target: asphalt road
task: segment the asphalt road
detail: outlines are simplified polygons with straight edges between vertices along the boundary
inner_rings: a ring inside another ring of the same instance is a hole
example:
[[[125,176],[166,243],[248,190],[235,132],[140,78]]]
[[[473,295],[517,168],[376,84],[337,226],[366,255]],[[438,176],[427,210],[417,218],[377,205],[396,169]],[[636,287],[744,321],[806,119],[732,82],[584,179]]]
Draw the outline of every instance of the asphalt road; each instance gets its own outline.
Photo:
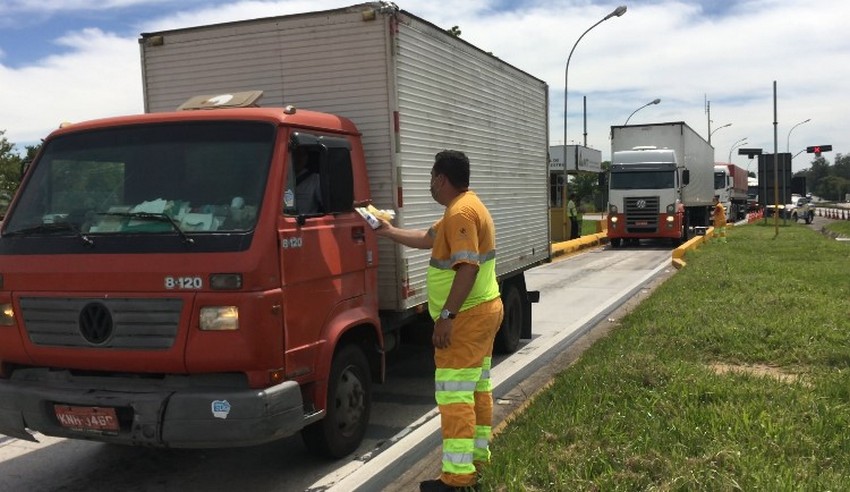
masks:
[[[83,441],[45,438],[38,444],[0,437],[0,490],[20,491],[151,491],[218,490],[287,491],[320,490],[349,492],[355,490],[416,490],[419,479],[432,478],[440,459],[432,457],[439,443],[437,414],[433,399],[433,362],[428,333],[411,333],[404,344],[389,356],[388,384],[375,386],[373,417],[365,441],[352,458],[335,461],[318,460],[307,453],[298,435],[257,447],[216,450],[171,450],[134,448]],[[622,249],[596,248],[534,269],[526,274],[529,288],[541,291],[541,302],[534,307],[533,338],[525,342],[517,354],[497,357],[492,372],[495,388],[497,422],[518,408],[575,354],[598,329],[615,324],[616,310],[638,301],[659,278],[672,274],[669,246],[646,243],[637,248]]]

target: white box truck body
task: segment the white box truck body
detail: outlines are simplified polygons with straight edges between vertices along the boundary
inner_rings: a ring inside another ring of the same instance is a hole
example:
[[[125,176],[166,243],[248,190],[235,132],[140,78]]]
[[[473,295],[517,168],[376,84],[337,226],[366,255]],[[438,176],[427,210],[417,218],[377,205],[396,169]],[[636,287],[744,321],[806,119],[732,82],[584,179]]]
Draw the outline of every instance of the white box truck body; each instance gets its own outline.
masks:
[[[708,225],[714,190],[714,148],[684,122],[651,123],[649,125],[611,126],[612,157],[609,181],[609,199],[608,238],[616,248],[624,241],[651,238],[670,238],[676,245],[684,241],[695,228],[702,228]]]
[[[497,230],[497,272],[504,288],[514,285],[523,306],[522,333],[530,337],[530,314],[522,272],[551,258],[548,218],[548,89],[547,84],[424,20],[385,2],[371,2],[333,10],[143,34],[140,40],[146,112],[171,111],[192,95],[251,90],[264,90],[262,106],[291,106],[339,115],[352,120],[361,132],[374,205],[397,211],[396,224],[406,228],[428,229],[444,210],[429,195],[429,179],[435,153],[450,148],[465,152],[471,161],[471,186],[489,208]],[[426,274],[430,253],[380,241],[378,301],[388,328],[393,318],[404,318],[427,301]]]

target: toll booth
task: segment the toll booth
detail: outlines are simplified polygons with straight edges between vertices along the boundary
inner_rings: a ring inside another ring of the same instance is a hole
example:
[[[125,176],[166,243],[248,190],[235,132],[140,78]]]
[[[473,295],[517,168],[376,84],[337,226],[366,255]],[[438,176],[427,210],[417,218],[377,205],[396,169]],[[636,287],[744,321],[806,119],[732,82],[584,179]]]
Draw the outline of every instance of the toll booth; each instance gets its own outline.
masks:
[[[564,208],[567,201],[567,195],[572,177],[580,173],[592,173],[597,174],[602,172],[601,159],[601,151],[581,145],[551,145],[549,149],[549,170],[550,220],[550,233],[553,242],[561,241],[569,237],[568,232],[569,224],[563,223],[567,220]]]

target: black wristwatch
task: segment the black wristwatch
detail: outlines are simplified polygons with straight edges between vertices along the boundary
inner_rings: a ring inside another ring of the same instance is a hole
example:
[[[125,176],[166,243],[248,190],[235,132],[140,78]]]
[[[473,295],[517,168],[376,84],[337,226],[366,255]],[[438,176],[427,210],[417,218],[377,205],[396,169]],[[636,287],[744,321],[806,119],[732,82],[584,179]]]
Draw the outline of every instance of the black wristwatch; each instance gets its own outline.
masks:
[[[447,309],[443,309],[440,313],[440,319],[455,319],[457,315],[456,313],[453,313]]]

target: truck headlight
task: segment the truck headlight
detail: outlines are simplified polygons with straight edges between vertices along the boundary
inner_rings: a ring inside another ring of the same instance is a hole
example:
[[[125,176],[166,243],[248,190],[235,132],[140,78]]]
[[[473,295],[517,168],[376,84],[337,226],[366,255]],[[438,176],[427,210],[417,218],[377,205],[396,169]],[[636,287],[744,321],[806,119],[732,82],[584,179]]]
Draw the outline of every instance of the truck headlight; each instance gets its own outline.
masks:
[[[673,223],[675,219],[674,216],[670,215],[669,214],[666,218],[666,222],[669,223]]]
[[[200,329],[203,331],[231,331],[239,329],[239,315],[237,306],[210,306],[208,307],[202,307],[200,311]]]
[[[613,216],[609,218],[611,219],[609,220],[613,223],[611,224],[615,224],[618,222],[618,218],[619,217]]]
[[[14,326],[14,312],[13,307],[11,303],[0,304],[0,326]]]

